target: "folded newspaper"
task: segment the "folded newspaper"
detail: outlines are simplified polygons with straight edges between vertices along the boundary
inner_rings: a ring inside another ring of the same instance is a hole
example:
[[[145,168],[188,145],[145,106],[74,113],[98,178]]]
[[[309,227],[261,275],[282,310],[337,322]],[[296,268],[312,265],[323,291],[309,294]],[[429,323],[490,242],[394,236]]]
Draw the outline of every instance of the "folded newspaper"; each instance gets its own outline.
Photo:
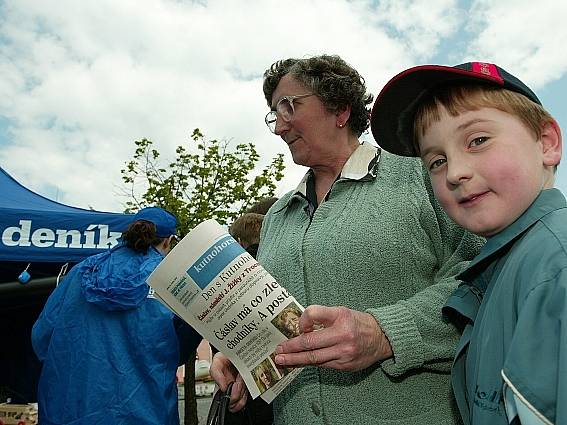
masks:
[[[301,372],[301,368],[288,368],[277,365],[274,360],[276,345],[299,334],[298,322],[303,308],[287,290],[279,285],[267,271],[229,235],[225,229],[214,220],[207,220],[195,227],[164,259],[149,277],[148,282],[154,291],[154,295],[196,330],[207,340],[229,358],[241,374],[252,397],[260,396],[269,403]]]

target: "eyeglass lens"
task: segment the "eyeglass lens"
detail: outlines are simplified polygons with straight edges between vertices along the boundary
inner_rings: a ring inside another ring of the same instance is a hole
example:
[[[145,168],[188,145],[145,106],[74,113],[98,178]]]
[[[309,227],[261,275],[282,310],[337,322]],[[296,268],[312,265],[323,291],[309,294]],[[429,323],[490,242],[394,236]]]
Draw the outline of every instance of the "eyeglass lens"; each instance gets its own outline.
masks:
[[[285,121],[289,122],[293,116],[294,110],[292,102],[289,98],[285,97],[280,100],[276,106],[276,111],[271,111],[267,114],[266,119],[266,123],[271,131],[275,132],[276,123],[277,123],[278,116]]]
[[[292,102],[289,98],[285,97],[278,102],[276,109],[277,107],[277,112],[282,119],[287,122],[288,121],[290,121],[294,113],[294,110]]]

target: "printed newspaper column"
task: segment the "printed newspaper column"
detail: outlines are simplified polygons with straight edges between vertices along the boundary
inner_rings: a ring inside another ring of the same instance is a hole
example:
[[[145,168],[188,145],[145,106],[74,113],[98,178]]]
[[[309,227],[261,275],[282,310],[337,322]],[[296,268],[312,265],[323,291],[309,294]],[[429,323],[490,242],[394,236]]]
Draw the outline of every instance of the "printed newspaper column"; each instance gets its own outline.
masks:
[[[279,285],[267,271],[231,237],[223,227],[214,220],[207,220],[194,228],[165,258],[149,277],[148,282],[160,300],[195,329],[206,339],[229,358],[241,374],[253,399],[260,395],[269,403],[301,372],[300,368],[287,368],[276,365],[274,361],[276,347],[281,341],[299,335],[298,324],[303,308],[287,290]]]

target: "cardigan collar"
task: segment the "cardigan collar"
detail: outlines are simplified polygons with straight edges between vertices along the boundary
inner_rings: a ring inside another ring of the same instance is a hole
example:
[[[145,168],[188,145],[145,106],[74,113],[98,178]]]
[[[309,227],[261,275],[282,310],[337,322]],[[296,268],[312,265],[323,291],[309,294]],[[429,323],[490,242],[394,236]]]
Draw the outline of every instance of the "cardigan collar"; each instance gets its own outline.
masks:
[[[361,182],[375,180],[381,155],[381,149],[364,140],[353,152],[344,165],[342,170],[335,182],[350,181],[354,181]],[[304,176],[288,201],[279,211],[283,210],[294,202],[300,199],[305,199],[310,205],[312,196],[310,192],[314,190],[314,181],[315,177],[312,169],[309,169]],[[309,208],[314,210],[316,206]]]

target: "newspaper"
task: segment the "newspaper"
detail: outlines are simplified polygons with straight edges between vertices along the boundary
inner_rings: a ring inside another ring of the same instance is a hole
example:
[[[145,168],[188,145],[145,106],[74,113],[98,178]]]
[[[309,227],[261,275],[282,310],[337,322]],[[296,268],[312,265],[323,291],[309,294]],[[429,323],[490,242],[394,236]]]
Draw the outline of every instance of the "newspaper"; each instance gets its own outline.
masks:
[[[207,340],[229,358],[243,378],[252,397],[260,396],[269,403],[301,372],[301,368],[288,368],[276,365],[274,360],[276,345],[299,334],[298,319],[304,309],[286,289],[280,286],[266,270],[230,236],[224,228],[214,220],[207,220],[195,227],[164,259],[148,278],[149,285],[153,288],[155,296],[195,329]]]

